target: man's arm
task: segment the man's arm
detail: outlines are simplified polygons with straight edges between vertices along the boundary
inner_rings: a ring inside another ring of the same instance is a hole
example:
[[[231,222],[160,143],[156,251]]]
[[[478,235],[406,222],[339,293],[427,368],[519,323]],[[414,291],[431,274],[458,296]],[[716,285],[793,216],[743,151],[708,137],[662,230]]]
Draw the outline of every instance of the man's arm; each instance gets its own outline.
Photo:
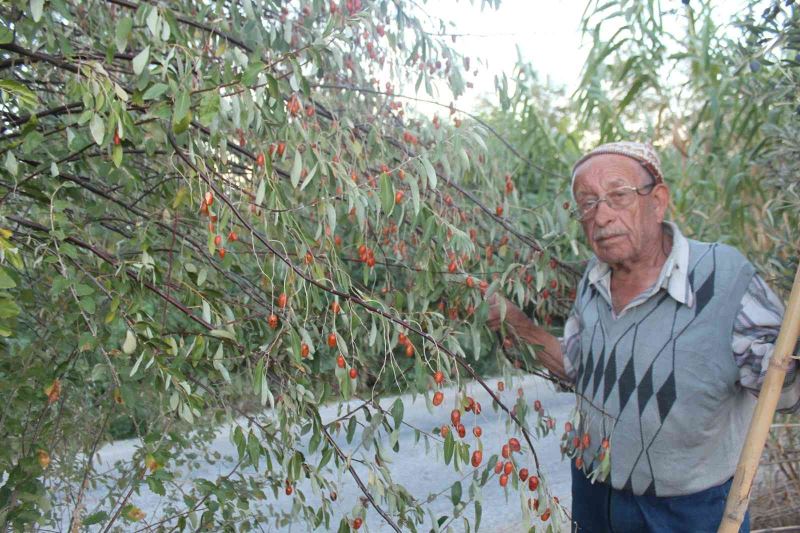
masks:
[[[757,273],[752,279],[744,296],[734,325],[732,345],[735,360],[740,369],[740,385],[752,393],[757,395],[763,383],[781,325],[784,309],[781,300],[768,286]],[[800,383],[797,361],[792,359],[785,379],[778,406],[778,412],[796,412],[800,410]]]
[[[501,301],[505,301],[506,311],[504,322],[509,333],[519,340],[542,347],[537,352],[537,359],[554,374],[565,381],[572,381],[566,369],[560,340],[542,328],[533,323],[522,310],[499,294],[494,292],[489,298],[490,309],[487,321],[487,326],[494,331],[499,331],[501,324]]]

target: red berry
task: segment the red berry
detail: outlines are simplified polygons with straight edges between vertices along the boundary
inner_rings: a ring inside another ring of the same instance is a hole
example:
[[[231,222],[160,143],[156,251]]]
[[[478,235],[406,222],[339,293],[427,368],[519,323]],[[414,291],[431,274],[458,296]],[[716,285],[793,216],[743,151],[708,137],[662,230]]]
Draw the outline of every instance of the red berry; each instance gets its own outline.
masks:
[[[288,296],[284,293],[283,293],[279,296],[278,301],[278,307],[282,309],[285,308],[288,302]]]
[[[504,474],[501,474],[499,478],[499,483],[501,487],[505,487],[507,485],[508,481],[508,475]]]
[[[503,466],[503,462],[498,460],[494,468],[494,470],[495,474],[499,474],[502,470]]]
[[[558,285],[558,281],[554,279],[550,281],[550,285],[551,289],[557,289]]]
[[[565,423],[565,432],[568,433],[572,431],[573,430],[573,426],[571,422],[569,422],[569,421]]]
[[[583,465],[583,460],[582,456],[578,456],[575,460],[575,464],[576,468],[581,469]]]
[[[478,450],[475,450],[472,455],[471,462],[471,463],[473,467],[477,467],[481,464],[482,460],[482,451]]]
[[[327,344],[332,348],[337,346],[337,338],[336,334],[332,332],[328,335],[327,340]]]
[[[510,454],[510,448],[508,444],[504,444],[501,449],[501,454],[503,458],[509,458]]]
[[[460,410],[454,408],[451,412],[451,422],[453,426],[457,426],[460,422],[461,418],[461,414]]]
[[[238,236],[237,235],[234,231],[230,231],[228,235],[228,240],[232,242],[234,242],[238,240]]]
[[[268,318],[268,324],[271,329],[275,329],[278,327],[279,321],[278,317],[274,314],[271,314]]]
[[[340,368],[345,368],[345,360],[343,356],[341,355],[340,354],[337,358],[337,366]]]
[[[259,153],[256,159],[256,165],[259,166],[263,166],[265,163],[265,157],[263,153]]]
[[[466,435],[466,431],[465,426],[461,423],[459,423],[456,427],[459,437],[463,439]]]
[[[353,529],[358,530],[362,525],[363,524],[363,520],[360,518],[355,518],[352,523],[352,525]]]
[[[436,391],[433,397],[432,402],[434,406],[438,406],[443,402],[444,396],[442,392],[440,391]]]
[[[476,438],[480,438],[482,434],[482,428],[479,426],[475,426],[473,429],[473,433]]]
[[[537,413],[538,412],[542,409],[542,405],[540,400],[536,399],[534,403],[534,409]]]
[[[541,520],[543,521],[547,521],[549,518],[551,514],[551,512],[549,508],[541,515]]]
[[[528,487],[530,491],[536,490],[539,484],[539,480],[537,476],[534,475],[529,478],[528,483]]]
[[[455,261],[453,261],[449,264],[448,269],[448,271],[451,273],[455,273],[457,269],[457,265]]]
[[[468,288],[473,288],[474,286],[474,279],[471,277],[473,276],[467,276],[466,280],[466,284]]]
[[[302,342],[301,347],[301,356],[304,358],[308,357],[309,353],[310,350],[308,345]]]
[[[341,308],[339,303],[335,301],[334,301],[331,306],[331,309],[334,314],[338,314],[340,312]]]
[[[351,379],[356,379],[356,378],[358,375],[358,373],[356,369],[355,368],[351,368],[349,372],[349,375]]]
[[[496,214],[499,218],[500,217],[503,215],[503,210],[504,212],[503,206],[497,206],[496,209]]]
[[[214,242],[215,246],[219,247],[222,242],[222,236],[220,235],[216,235],[214,239]]]
[[[113,138],[113,142],[115,146],[117,146],[121,144],[121,139],[117,130],[115,130]]]
[[[442,425],[440,431],[442,438],[446,438],[450,431],[450,430],[449,426],[445,425]]]
[[[292,486],[287,484],[285,488],[285,494],[287,495],[291,495],[293,492],[293,488]]]
[[[213,204],[214,200],[214,196],[212,192],[210,191],[209,191],[205,193],[205,197],[204,197],[206,205],[210,208]]]
[[[584,433],[582,441],[583,447],[585,449],[589,447],[591,439],[590,440],[590,436],[588,433]]]
[[[509,475],[512,473],[513,469],[513,465],[511,461],[507,461],[504,463],[503,470],[504,474]]]
[[[413,345],[414,344],[408,343],[405,348],[405,353],[407,357],[413,357],[415,349]]]
[[[221,259],[224,259],[226,252],[225,248],[220,248],[218,252]]]
[[[444,375],[442,371],[436,371],[434,375],[434,380],[437,384],[441,384],[444,380]]]
[[[527,468],[523,468],[519,470],[518,475],[521,482],[525,482],[527,479],[529,474]]]
[[[405,194],[403,190],[398,190],[395,195],[395,203],[398,204],[402,203]]]
[[[509,439],[509,443],[508,444],[511,451],[515,452],[519,452],[521,448],[518,439],[512,437],[512,438]]]
[[[608,449],[609,445],[609,440],[607,437],[602,439],[601,445],[603,449]]]

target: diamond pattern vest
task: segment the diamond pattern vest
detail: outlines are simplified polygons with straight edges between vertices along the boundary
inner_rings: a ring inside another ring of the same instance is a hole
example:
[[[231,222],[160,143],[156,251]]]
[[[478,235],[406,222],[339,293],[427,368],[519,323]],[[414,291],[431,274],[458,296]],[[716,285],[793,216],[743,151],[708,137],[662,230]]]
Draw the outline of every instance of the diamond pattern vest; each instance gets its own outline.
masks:
[[[579,284],[576,304],[581,323],[581,354],[576,381],[577,403],[580,420],[577,431],[590,434],[590,446],[581,451],[587,471],[597,465],[602,439],[606,436],[610,442],[610,474],[607,480],[613,487],[642,495],[670,496],[691,494],[722,483],[733,475],[756,399],[738,386],[738,371],[731,349],[732,330],[742,297],[755,270],[743,255],[730,246],[690,241],[689,282],[695,294],[694,304],[691,308],[674,300],[663,288],[648,300],[615,319],[607,302],[588,282],[586,274]]]

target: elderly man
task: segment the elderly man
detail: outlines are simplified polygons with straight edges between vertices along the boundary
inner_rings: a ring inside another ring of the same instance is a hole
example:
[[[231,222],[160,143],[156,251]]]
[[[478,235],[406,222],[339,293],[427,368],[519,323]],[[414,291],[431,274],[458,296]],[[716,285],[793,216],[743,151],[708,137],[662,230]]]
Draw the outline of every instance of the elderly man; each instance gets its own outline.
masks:
[[[574,431],[579,443],[572,453],[572,520],[578,532],[717,531],[759,388],[765,375],[783,313],[783,305],[741,253],[725,244],[700,242],[685,238],[675,224],[664,221],[670,198],[653,146],[623,141],[600,146],[580,159],[573,168],[574,212],[594,253],[577,288],[577,297],[560,340],[534,324],[521,310],[506,300],[505,327],[520,340],[540,346],[537,357],[554,374],[575,385],[578,417]],[[800,398],[800,382],[790,368],[779,407],[794,410]],[[500,296],[492,296],[488,325],[494,329],[500,328]],[[586,474],[593,472],[602,478],[593,483]],[[741,531],[749,531],[748,516]]]

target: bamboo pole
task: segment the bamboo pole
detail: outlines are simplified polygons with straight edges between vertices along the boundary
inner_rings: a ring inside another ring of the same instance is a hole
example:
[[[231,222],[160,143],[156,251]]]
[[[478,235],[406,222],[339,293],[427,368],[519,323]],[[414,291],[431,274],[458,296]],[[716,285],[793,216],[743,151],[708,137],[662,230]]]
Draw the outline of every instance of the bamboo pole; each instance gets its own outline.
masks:
[[[800,335],[800,264],[798,266],[790,297],[766,376],[764,380],[741,454],[718,533],[737,533],[748,507],[752,485],[779,399],[792,352]]]

